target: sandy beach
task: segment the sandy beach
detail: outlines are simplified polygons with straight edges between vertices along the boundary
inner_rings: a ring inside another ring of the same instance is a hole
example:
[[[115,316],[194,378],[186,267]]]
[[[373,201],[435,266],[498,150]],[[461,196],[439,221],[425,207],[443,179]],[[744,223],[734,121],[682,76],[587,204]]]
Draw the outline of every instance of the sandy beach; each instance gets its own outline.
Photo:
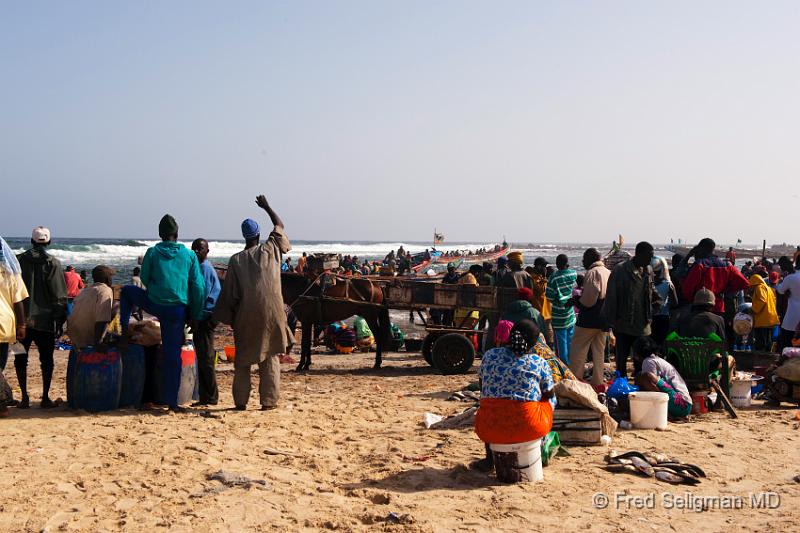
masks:
[[[702,415],[685,424],[671,424],[666,432],[632,430],[618,433],[610,447],[616,451],[639,450],[666,453],[704,468],[709,477],[696,487],[674,486],[626,474],[612,474],[602,469],[606,446],[570,447],[571,457],[557,457],[545,470],[544,483],[505,486],[486,474],[467,468],[484,450],[471,429],[429,431],[420,424],[425,411],[445,415],[461,411],[469,405],[445,400],[450,394],[476,379],[475,375],[444,376],[434,373],[417,354],[390,353],[381,372],[371,371],[372,353],[343,356],[318,355],[308,375],[295,374],[293,365],[284,365],[281,407],[274,412],[258,412],[255,395],[247,412],[231,411],[231,363],[218,365],[222,405],[181,415],[123,410],[104,414],[38,409],[40,382],[37,357],[30,357],[32,408],[27,411],[12,409],[12,417],[1,422],[4,501],[0,505],[0,531],[362,531],[373,530],[410,531],[648,531],[790,531],[800,523],[800,485],[792,480],[800,471],[797,459],[800,434],[794,408],[742,410],[738,421],[722,413]],[[667,510],[661,499],[670,495],[741,496],[746,503],[741,510]],[[267,483],[228,488],[207,476],[221,470]],[[654,493],[654,509],[615,508],[616,494],[645,497]],[[776,509],[752,509],[750,493],[773,492],[780,498]],[[54,397],[65,397],[64,379],[67,352],[57,352]],[[593,496],[599,492],[611,498],[608,509],[594,509]],[[13,388],[17,383],[10,363],[5,371]]]

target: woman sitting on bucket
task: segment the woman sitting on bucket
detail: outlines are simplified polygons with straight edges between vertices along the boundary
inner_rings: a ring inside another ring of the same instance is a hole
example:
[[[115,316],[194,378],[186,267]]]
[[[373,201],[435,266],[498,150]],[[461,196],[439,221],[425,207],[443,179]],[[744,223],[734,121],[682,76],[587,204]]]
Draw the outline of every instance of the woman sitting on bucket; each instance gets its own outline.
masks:
[[[483,356],[480,369],[481,387],[481,402],[476,415],[475,430],[480,439],[486,443],[487,457],[474,466],[488,470],[493,464],[489,444],[515,444],[534,441],[543,437],[552,429],[553,412],[556,402],[553,392],[554,383],[552,373],[548,363],[533,351],[540,334],[538,326],[531,320],[522,320],[512,328],[507,345],[487,351]]]

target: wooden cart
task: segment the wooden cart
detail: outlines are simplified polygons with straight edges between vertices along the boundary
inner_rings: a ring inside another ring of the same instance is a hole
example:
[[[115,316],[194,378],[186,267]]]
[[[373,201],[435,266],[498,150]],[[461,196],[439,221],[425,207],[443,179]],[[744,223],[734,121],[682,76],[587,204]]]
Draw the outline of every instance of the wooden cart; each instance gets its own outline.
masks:
[[[445,284],[422,280],[408,280],[396,279],[383,287],[385,305],[391,309],[408,310],[417,313],[425,327],[427,333],[422,346],[422,355],[429,364],[444,374],[456,374],[465,373],[472,367],[477,352],[470,337],[475,336],[481,341],[484,331],[466,328],[463,323],[453,326],[434,325],[422,311],[433,310],[442,310],[455,311],[458,307],[477,311],[483,314],[497,315],[506,304],[516,298],[516,289],[507,289],[485,286]]]

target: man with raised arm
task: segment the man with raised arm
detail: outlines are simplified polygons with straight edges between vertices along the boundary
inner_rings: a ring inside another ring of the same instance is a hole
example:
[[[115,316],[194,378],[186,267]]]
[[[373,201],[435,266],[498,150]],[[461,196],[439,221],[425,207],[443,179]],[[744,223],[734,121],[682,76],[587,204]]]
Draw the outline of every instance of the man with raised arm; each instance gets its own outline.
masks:
[[[273,228],[266,240],[260,243],[261,232],[258,223],[251,219],[243,220],[241,227],[245,243],[245,249],[231,257],[220,297],[214,313],[214,318],[233,327],[236,354],[234,364],[233,394],[234,404],[238,410],[245,410],[249,399],[251,387],[250,368],[258,364],[259,374],[259,397],[262,411],[277,408],[280,389],[280,362],[278,356],[284,353],[291,342],[281,290],[281,271],[282,255],[292,250],[290,243],[284,232],[283,222],[268,203],[264,195],[256,197],[256,204],[267,212]]]

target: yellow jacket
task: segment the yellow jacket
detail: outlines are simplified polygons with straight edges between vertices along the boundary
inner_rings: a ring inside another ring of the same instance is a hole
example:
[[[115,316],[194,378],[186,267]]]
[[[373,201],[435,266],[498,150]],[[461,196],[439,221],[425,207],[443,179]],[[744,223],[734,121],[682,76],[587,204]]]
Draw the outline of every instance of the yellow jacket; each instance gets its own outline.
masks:
[[[762,328],[773,327],[779,323],[775,292],[767,285],[762,277],[758,274],[754,274],[750,277],[749,281],[752,292],[752,309],[754,320],[754,328]]]

